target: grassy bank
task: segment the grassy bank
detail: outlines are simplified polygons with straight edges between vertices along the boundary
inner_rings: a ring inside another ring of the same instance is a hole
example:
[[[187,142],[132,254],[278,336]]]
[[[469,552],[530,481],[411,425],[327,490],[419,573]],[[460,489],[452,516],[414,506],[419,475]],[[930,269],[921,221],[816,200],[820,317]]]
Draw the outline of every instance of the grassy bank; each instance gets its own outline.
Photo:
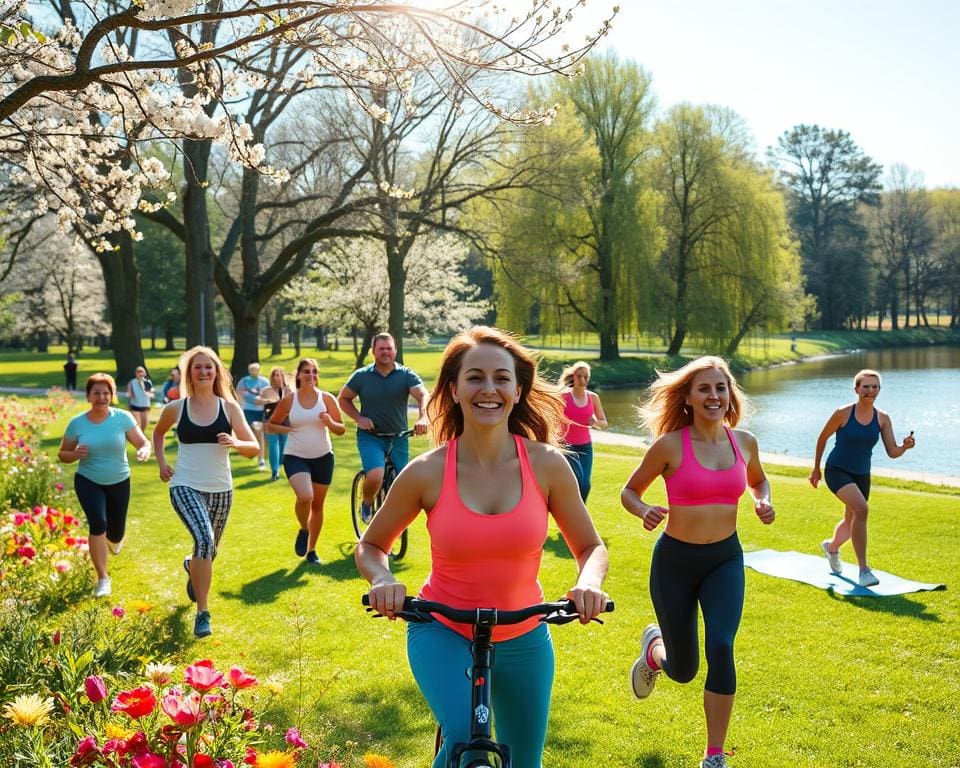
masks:
[[[211,601],[215,636],[198,642],[191,637],[192,608],[185,595],[181,562],[190,540],[172,509],[154,462],[133,466],[131,516],[126,547],[110,563],[115,602],[145,599],[174,613],[170,644],[183,661],[211,657],[219,666],[238,662],[255,675],[283,686],[277,722],[297,723],[308,740],[343,746],[350,741],[394,758],[400,768],[427,766],[433,742],[433,723],[407,668],[403,625],[369,618],[358,604],[365,587],[352,562],[353,538],[348,515],[349,482],[358,464],[352,437],[336,438],[337,464],[318,552],[324,564],[316,569],[294,556],[293,494],[284,481],[271,483],[252,461],[235,459],[236,499],[218,559]],[[960,677],[960,603],[956,589],[886,598],[847,598],[747,570],[747,603],[737,645],[739,690],[729,740],[735,768],[767,768],[778,765],[824,768],[863,766],[953,768],[960,753],[960,704],[952,691]],[[649,768],[696,766],[704,739],[701,694],[705,669],[686,687],[662,679],[649,701],[634,701],[627,680],[642,628],[653,616],[647,583],[654,536],[619,508],[619,489],[639,458],[631,449],[604,446],[598,450],[590,509],[612,555],[607,589],[618,605],[604,625],[554,627],[558,668],[544,765],[561,768],[585,765]],[[891,481],[878,483],[871,501],[871,554],[874,567],[923,581],[950,581],[960,541],[957,495],[933,494]],[[746,550],[769,548],[815,552],[840,513],[826,490],[814,491],[794,472],[768,467],[779,518],[773,526],[762,527],[744,504],[739,532]],[[560,596],[575,578],[574,563],[554,530],[543,556],[542,581],[547,597]],[[412,527],[410,552],[394,571],[414,590],[422,583],[430,564],[423,516]],[[54,451],[68,413],[51,430],[45,448]],[[662,503],[662,487],[651,498]]]
[[[939,345],[960,345],[960,330],[911,328],[894,331],[827,331],[798,334],[795,341],[788,334],[746,340],[730,363],[737,371],[798,361],[805,358],[854,350]],[[596,340],[584,335],[575,344],[567,337],[565,347],[555,346],[561,339],[550,337],[530,337],[524,341],[542,353],[547,374],[556,378],[564,366],[576,360],[586,359],[592,366],[594,386],[605,387],[644,384],[654,380],[657,370],[675,368],[691,357],[705,352],[695,348],[685,349],[682,356],[670,358],[654,347],[624,344],[621,350],[622,358],[614,362],[599,362]],[[62,366],[66,356],[65,347],[51,347],[49,352],[0,351],[0,386],[45,388],[64,385]],[[301,354],[318,358],[322,387],[336,391],[354,368],[354,357],[346,344],[338,351],[319,351],[304,347]],[[434,379],[438,370],[442,345],[406,346],[405,362],[420,374],[429,385]],[[110,351],[86,350],[80,357],[78,379],[81,385],[87,375],[96,371],[114,372],[114,361]],[[161,384],[181,353],[144,349],[146,364],[155,384]],[[298,361],[291,348],[274,357],[267,346],[260,349],[260,360],[266,370],[277,364],[292,372]],[[232,347],[226,344],[221,351],[227,365],[231,363]]]

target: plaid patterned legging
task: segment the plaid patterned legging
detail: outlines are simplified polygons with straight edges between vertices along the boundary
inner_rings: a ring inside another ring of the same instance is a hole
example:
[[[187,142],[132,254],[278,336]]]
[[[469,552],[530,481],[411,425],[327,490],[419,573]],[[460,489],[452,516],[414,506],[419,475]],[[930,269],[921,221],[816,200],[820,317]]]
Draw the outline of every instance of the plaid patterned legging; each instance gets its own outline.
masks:
[[[213,492],[200,491],[189,487],[177,486],[170,489],[170,496],[172,505],[194,540],[194,548],[193,557],[200,559],[212,559],[216,556],[217,548],[228,518],[232,503],[233,491]]]

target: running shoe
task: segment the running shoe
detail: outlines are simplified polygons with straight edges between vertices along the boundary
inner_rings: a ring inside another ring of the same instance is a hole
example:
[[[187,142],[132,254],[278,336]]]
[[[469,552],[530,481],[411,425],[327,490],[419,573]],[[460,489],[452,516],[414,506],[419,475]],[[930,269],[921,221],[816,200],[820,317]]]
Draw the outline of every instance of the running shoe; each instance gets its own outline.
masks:
[[[212,631],[209,611],[201,611],[196,614],[195,620],[194,631],[195,638],[203,638],[212,635]]]
[[[112,590],[111,580],[107,577],[98,579],[93,593],[94,597],[100,598],[101,597],[111,596]]]
[[[700,764],[700,768],[729,768],[723,753],[710,756],[703,759]]]
[[[266,464],[264,460],[260,459],[258,463],[258,469],[261,470],[265,470],[266,468]]]
[[[308,531],[304,529],[299,529],[295,542],[295,554],[300,557],[302,557],[307,554],[308,536]]]
[[[362,521],[366,526],[370,523],[374,515],[373,505],[365,502],[361,502],[360,516]]]
[[[183,567],[189,577],[186,584],[186,592],[188,597],[191,602],[196,602],[196,598],[192,583],[192,580],[190,576],[190,566],[191,556],[186,556],[183,561]]]
[[[108,539],[106,539],[108,548],[112,554],[117,555],[122,549],[124,542],[122,538],[120,542],[113,542]]]
[[[874,574],[870,568],[867,568],[859,572],[858,582],[861,587],[871,587],[879,584],[879,579]]]
[[[312,550],[306,554],[305,559],[307,563],[315,565],[321,565],[321,562],[316,552]]]
[[[831,552],[829,549],[830,540],[824,540],[821,544],[822,549],[828,561],[830,569],[833,574],[838,575],[842,573],[842,563],[838,552]]]
[[[639,699],[643,699],[649,696],[653,689],[661,670],[651,668],[647,661],[650,647],[658,640],[662,641],[662,634],[659,627],[655,624],[650,624],[644,629],[641,639],[641,653],[633,665],[631,672],[631,682],[634,695]]]

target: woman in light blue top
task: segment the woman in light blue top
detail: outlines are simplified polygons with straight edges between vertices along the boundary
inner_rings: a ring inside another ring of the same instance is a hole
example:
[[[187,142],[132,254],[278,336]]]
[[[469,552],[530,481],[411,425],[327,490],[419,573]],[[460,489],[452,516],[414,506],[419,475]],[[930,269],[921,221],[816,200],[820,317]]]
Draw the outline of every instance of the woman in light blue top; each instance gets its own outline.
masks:
[[[66,463],[80,462],[74,480],[75,491],[89,524],[89,551],[98,580],[93,595],[100,597],[109,595],[112,589],[107,567],[107,548],[116,555],[122,546],[130,495],[130,471],[126,453],[126,442],[131,443],[137,450],[138,461],[146,461],[150,455],[150,444],[131,414],[112,407],[116,392],[115,381],[109,374],[95,373],[86,381],[86,394],[91,409],[73,418],[68,424],[58,454],[60,461]]]

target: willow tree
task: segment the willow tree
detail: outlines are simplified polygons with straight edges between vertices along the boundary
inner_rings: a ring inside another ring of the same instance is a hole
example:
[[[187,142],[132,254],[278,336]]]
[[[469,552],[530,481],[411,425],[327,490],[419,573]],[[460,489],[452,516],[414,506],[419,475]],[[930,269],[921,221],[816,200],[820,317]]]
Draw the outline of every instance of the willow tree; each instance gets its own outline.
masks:
[[[621,62],[613,53],[589,60],[582,76],[540,93],[539,100],[557,101],[560,113],[554,124],[526,138],[520,151],[525,158],[541,157],[542,173],[532,187],[516,197],[516,206],[507,214],[498,273],[498,293],[515,320],[534,301],[541,309],[541,320],[555,326],[562,317],[572,317],[574,327],[591,329],[599,335],[601,360],[619,358],[618,335],[636,315],[646,265],[656,239],[652,218],[652,207],[646,204],[640,170],[642,157],[649,147],[648,123],[653,106],[649,75],[634,62]]]

